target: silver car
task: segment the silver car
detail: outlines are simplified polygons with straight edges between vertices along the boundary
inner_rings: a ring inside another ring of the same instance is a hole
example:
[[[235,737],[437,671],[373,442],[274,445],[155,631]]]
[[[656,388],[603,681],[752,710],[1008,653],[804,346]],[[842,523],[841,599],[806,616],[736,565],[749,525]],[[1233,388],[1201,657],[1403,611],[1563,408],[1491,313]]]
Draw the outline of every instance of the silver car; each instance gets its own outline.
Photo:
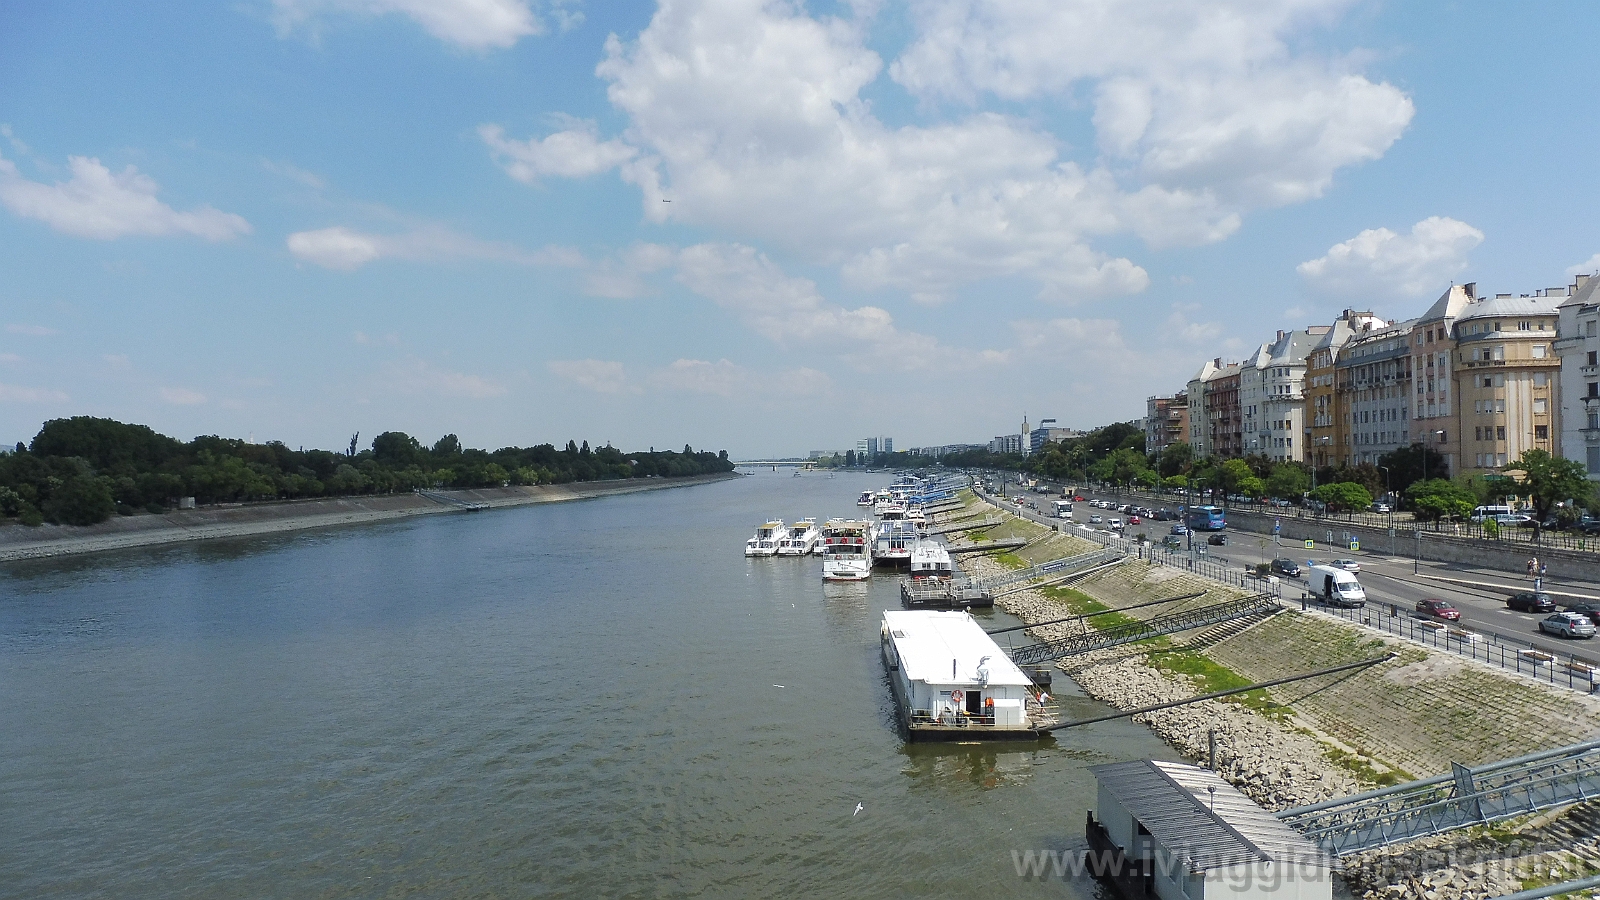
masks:
[[[1344,558],[1340,559],[1334,559],[1329,565],[1353,573],[1359,573],[1361,569],[1360,565],[1353,559]]]
[[[1560,612],[1549,616],[1539,622],[1539,631],[1566,638],[1592,638],[1596,632],[1596,625],[1586,616],[1578,613]]]

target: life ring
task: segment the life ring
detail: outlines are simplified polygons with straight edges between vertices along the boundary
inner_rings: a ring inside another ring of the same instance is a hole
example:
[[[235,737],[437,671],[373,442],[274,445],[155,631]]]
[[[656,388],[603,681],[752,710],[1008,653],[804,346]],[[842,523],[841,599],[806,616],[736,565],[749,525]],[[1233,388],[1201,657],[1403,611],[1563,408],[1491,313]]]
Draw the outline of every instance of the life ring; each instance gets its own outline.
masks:
[[[960,689],[952,690],[951,697],[952,702],[959,703],[963,701],[964,695]]]

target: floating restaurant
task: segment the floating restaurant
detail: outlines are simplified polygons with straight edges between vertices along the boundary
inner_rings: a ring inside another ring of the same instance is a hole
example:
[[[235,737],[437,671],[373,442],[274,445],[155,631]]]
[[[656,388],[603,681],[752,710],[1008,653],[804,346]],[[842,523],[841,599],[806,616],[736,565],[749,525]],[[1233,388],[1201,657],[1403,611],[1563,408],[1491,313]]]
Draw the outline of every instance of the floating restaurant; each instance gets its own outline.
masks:
[[[1043,733],[1029,706],[1035,690],[1033,683],[967,612],[892,610],[884,612],[880,646],[894,693],[900,722],[908,741],[1034,740]]]

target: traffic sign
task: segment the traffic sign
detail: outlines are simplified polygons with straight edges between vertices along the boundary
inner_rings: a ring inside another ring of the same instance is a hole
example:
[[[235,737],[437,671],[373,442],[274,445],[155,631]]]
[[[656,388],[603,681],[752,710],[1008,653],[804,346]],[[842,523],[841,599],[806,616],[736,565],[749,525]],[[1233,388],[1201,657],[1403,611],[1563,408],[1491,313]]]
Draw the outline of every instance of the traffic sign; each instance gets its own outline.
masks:
[[[1311,539],[1306,539],[1304,542],[1305,549],[1310,550],[1314,549],[1314,541]]]
[[[1351,539],[1349,543],[1349,548],[1351,551],[1355,551],[1359,550],[1359,541],[1355,539]]]

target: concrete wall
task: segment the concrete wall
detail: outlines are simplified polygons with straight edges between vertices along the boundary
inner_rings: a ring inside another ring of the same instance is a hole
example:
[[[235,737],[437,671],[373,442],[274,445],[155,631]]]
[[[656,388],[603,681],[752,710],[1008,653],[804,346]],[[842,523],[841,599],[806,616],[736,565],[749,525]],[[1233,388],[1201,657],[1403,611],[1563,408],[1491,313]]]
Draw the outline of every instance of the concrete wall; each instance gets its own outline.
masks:
[[[1466,540],[1440,536],[1424,531],[1421,540],[1421,558],[1430,561],[1464,563],[1516,572],[1522,569],[1530,555],[1535,555],[1548,566],[1548,575],[1555,578],[1592,579],[1599,558],[1595,554],[1561,550],[1524,543],[1502,543],[1480,539]],[[1345,536],[1356,538],[1363,550],[1388,554],[1391,540],[1386,529],[1353,525],[1332,517],[1322,519],[1300,518],[1243,511],[1229,508],[1227,515],[1230,530],[1271,536],[1274,520],[1281,521],[1281,539],[1285,552],[1281,554],[1298,559],[1306,553],[1301,543],[1308,538],[1316,542],[1316,553],[1326,555],[1345,548]],[[1394,543],[1395,556],[1411,558],[1418,546],[1412,530],[1397,525]],[[1326,541],[1331,530],[1336,546],[1330,549]]]

